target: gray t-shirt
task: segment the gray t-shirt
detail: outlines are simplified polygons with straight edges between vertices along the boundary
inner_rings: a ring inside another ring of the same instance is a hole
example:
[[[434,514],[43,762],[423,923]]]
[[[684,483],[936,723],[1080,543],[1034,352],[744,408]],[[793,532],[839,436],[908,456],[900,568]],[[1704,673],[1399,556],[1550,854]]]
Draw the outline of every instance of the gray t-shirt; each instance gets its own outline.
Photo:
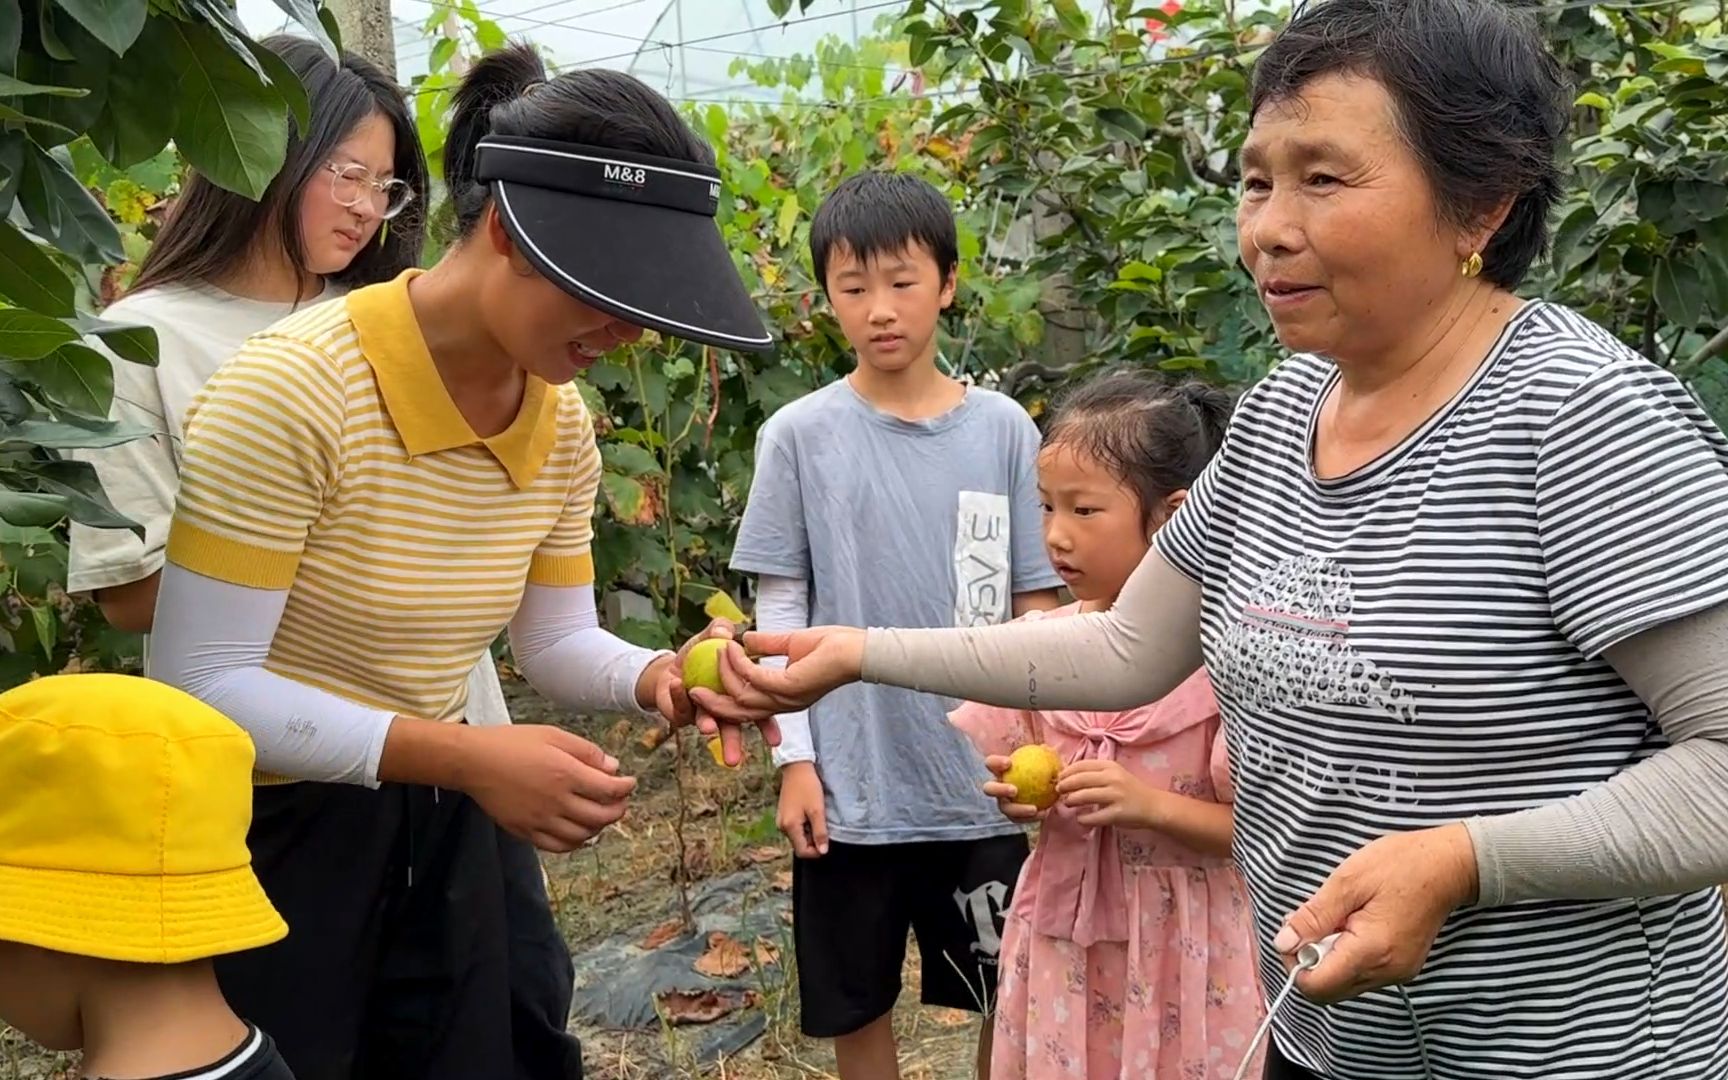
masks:
[[[1013,594],[1059,586],[1042,543],[1035,465],[1040,433],[1019,404],[999,393],[972,387],[957,407],[928,421],[905,421],[875,410],[843,379],[787,405],[767,421],[759,435],[754,480],[730,562],[735,571],[805,579],[810,585],[810,625],[926,627],[999,623],[1010,619]],[[836,843],[875,844],[980,838],[1019,831],[979,789],[988,774],[969,742],[946,722],[953,700],[885,686],[849,685],[811,708],[811,729],[825,790],[828,833]]]

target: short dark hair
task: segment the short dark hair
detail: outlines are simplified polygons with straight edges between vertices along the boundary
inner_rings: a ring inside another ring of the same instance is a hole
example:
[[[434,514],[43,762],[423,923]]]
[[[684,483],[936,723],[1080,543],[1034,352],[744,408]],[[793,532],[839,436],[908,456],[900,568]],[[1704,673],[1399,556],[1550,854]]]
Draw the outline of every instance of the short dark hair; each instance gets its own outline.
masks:
[[[605,68],[575,68],[549,79],[540,55],[529,45],[514,42],[479,59],[456,91],[450,129],[444,148],[444,177],[455,211],[458,235],[469,236],[490,200],[489,186],[475,179],[478,143],[488,134],[538,138],[675,159],[713,167],[714,150],[691,129],[667,100],[634,76]]]
[[[260,41],[295,72],[307,92],[310,106],[308,130],[291,132],[283,165],[257,202],[221,187],[196,172],[189,175],[129,290],[133,292],[167,284],[208,282],[228,274],[247,260],[255,243],[273,229],[290,263],[302,274],[306,272],[296,201],[305,184],[317,178],[333,150],[370,116],[382,116],[392,127],[395,145],[393,172],[415,195],[403,213],[383,223],[374,240],[341,271],[328,276],[339,284],[356,287],[388,280],[418,263],[425,236],[424,208],[429,200],[428,166],[400,86],[368,60],[343,52],[339,63],[312,39],[278,34]]]
[[[843,181],[824,200],[813,217],[809,239],[813,270],[825,293],[828,289],[829,259],[840,248],[864,263],[883,255],[897,254],[915,245],[925,248],[937,263],[944,285],[955,271],[958,261],[958,242],[952,204],[932,184],[910,174],[874,170],[857,173]]]
[[[1221,446],[1233,406],[1232,396],[1220,388],[1194,381],[1173,385],[1144,372],[1118,371],[1085,382],[1062,398],[1044,436],[1044,447],[1068,447],[1097,461],[1138,498],[1144,525],[1151,525],[1156,507],[1173,492],[1191,487]]]
[[[1516,287],[1548,245],[1550,212],[1562,194],[1559,155],[1569,120],[1568,79],[1531,15],[1504,0],[1320,0],[1304,4],[1255,63],[1249,114],[1296,97],[1313,79],[1333,73],[1369,77],[1385,86],[1394,104],[1397,124],[1428,177],[1442,218],[1459,227],[1471,226],[1508,198],[1511,212],[1483,251],[1483,277],[1505,288]]]

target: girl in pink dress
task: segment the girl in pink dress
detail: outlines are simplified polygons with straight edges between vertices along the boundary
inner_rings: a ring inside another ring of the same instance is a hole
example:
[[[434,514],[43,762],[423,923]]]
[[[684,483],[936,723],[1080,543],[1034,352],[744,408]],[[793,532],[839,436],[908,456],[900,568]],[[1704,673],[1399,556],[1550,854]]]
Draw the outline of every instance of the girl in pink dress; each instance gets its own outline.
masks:
[[[1056,805],[1043,813],[1015,802],[1015,788],[999,781],[984,785],[1011,819],[1043,821],[1036,849],[1021,874],[1003,937],[991,1077],[1001,1080],[1231,1080],[1264,1013],[1252,948],[1247,893],[1231,862],[1232,796],[1217,704],[1203,669],[1162,700],[1125,712],[1019,711],[966,703],[950,715],[1000,778],[1017,746],[1044,742],[1063,758]],[[1197,384],[1174,387],[1133,375],[1112,375],[1085,385],[1066,401],[1048,429],[1038,464],[1046,545],[1078,604],[1025,618],[1046,618],[1108,608],[1149,547],[1151,534],[1175,510],[1220,444],[1230,404],[1222,391]]]

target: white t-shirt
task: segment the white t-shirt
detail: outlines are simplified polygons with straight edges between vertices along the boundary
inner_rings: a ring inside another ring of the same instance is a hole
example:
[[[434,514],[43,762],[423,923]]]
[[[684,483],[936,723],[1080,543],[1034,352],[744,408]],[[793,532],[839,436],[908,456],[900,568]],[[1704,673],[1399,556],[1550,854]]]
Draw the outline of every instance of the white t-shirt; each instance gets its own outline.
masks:
[[[236,352],[245,339],[299,309],[342,296],[346,290],[334,285],[298,305],[243,298],[208,285],[172,284],[127,295],[105,309],[102,319],[150,326],[158,333],[159,364],[153,368],[114,357],[114,400],[110,418],[149,428],[155,435],[101,450],[76,450],[71,456],[92,463],[112,504],[146,530],[142,542],[129,530],[71,525],[67,589],[82,594],[145,579],[162,570],[178,484],[181,444],[186,412],[198,390]],[[509,723],[509,715],[494,664],[484,658],[470,678],[467,718],[474,725]],[[89,344],[107,353],[94,337]]]

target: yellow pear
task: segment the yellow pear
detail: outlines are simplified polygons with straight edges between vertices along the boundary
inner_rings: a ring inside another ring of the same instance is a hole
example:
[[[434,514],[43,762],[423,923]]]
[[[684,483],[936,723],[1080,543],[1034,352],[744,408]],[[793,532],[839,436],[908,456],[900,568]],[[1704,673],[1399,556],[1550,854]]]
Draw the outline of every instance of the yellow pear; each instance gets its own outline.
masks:
[[[729,643],[725,638],[708,638],[692,646],[683,661],[683,684],[686,690],[701,687],[717,693],[725,693],[719,669],[721,654]]]
[[[1053,806],[1057,798],[1056,782],[1064,763],[1055,750],[1045,745],[1036,744],[1019,747],[1009,757],[1009,767],[1002,777],[1002,782],[1012,785],[1018,792],[1014,801],[1043,810]]]

